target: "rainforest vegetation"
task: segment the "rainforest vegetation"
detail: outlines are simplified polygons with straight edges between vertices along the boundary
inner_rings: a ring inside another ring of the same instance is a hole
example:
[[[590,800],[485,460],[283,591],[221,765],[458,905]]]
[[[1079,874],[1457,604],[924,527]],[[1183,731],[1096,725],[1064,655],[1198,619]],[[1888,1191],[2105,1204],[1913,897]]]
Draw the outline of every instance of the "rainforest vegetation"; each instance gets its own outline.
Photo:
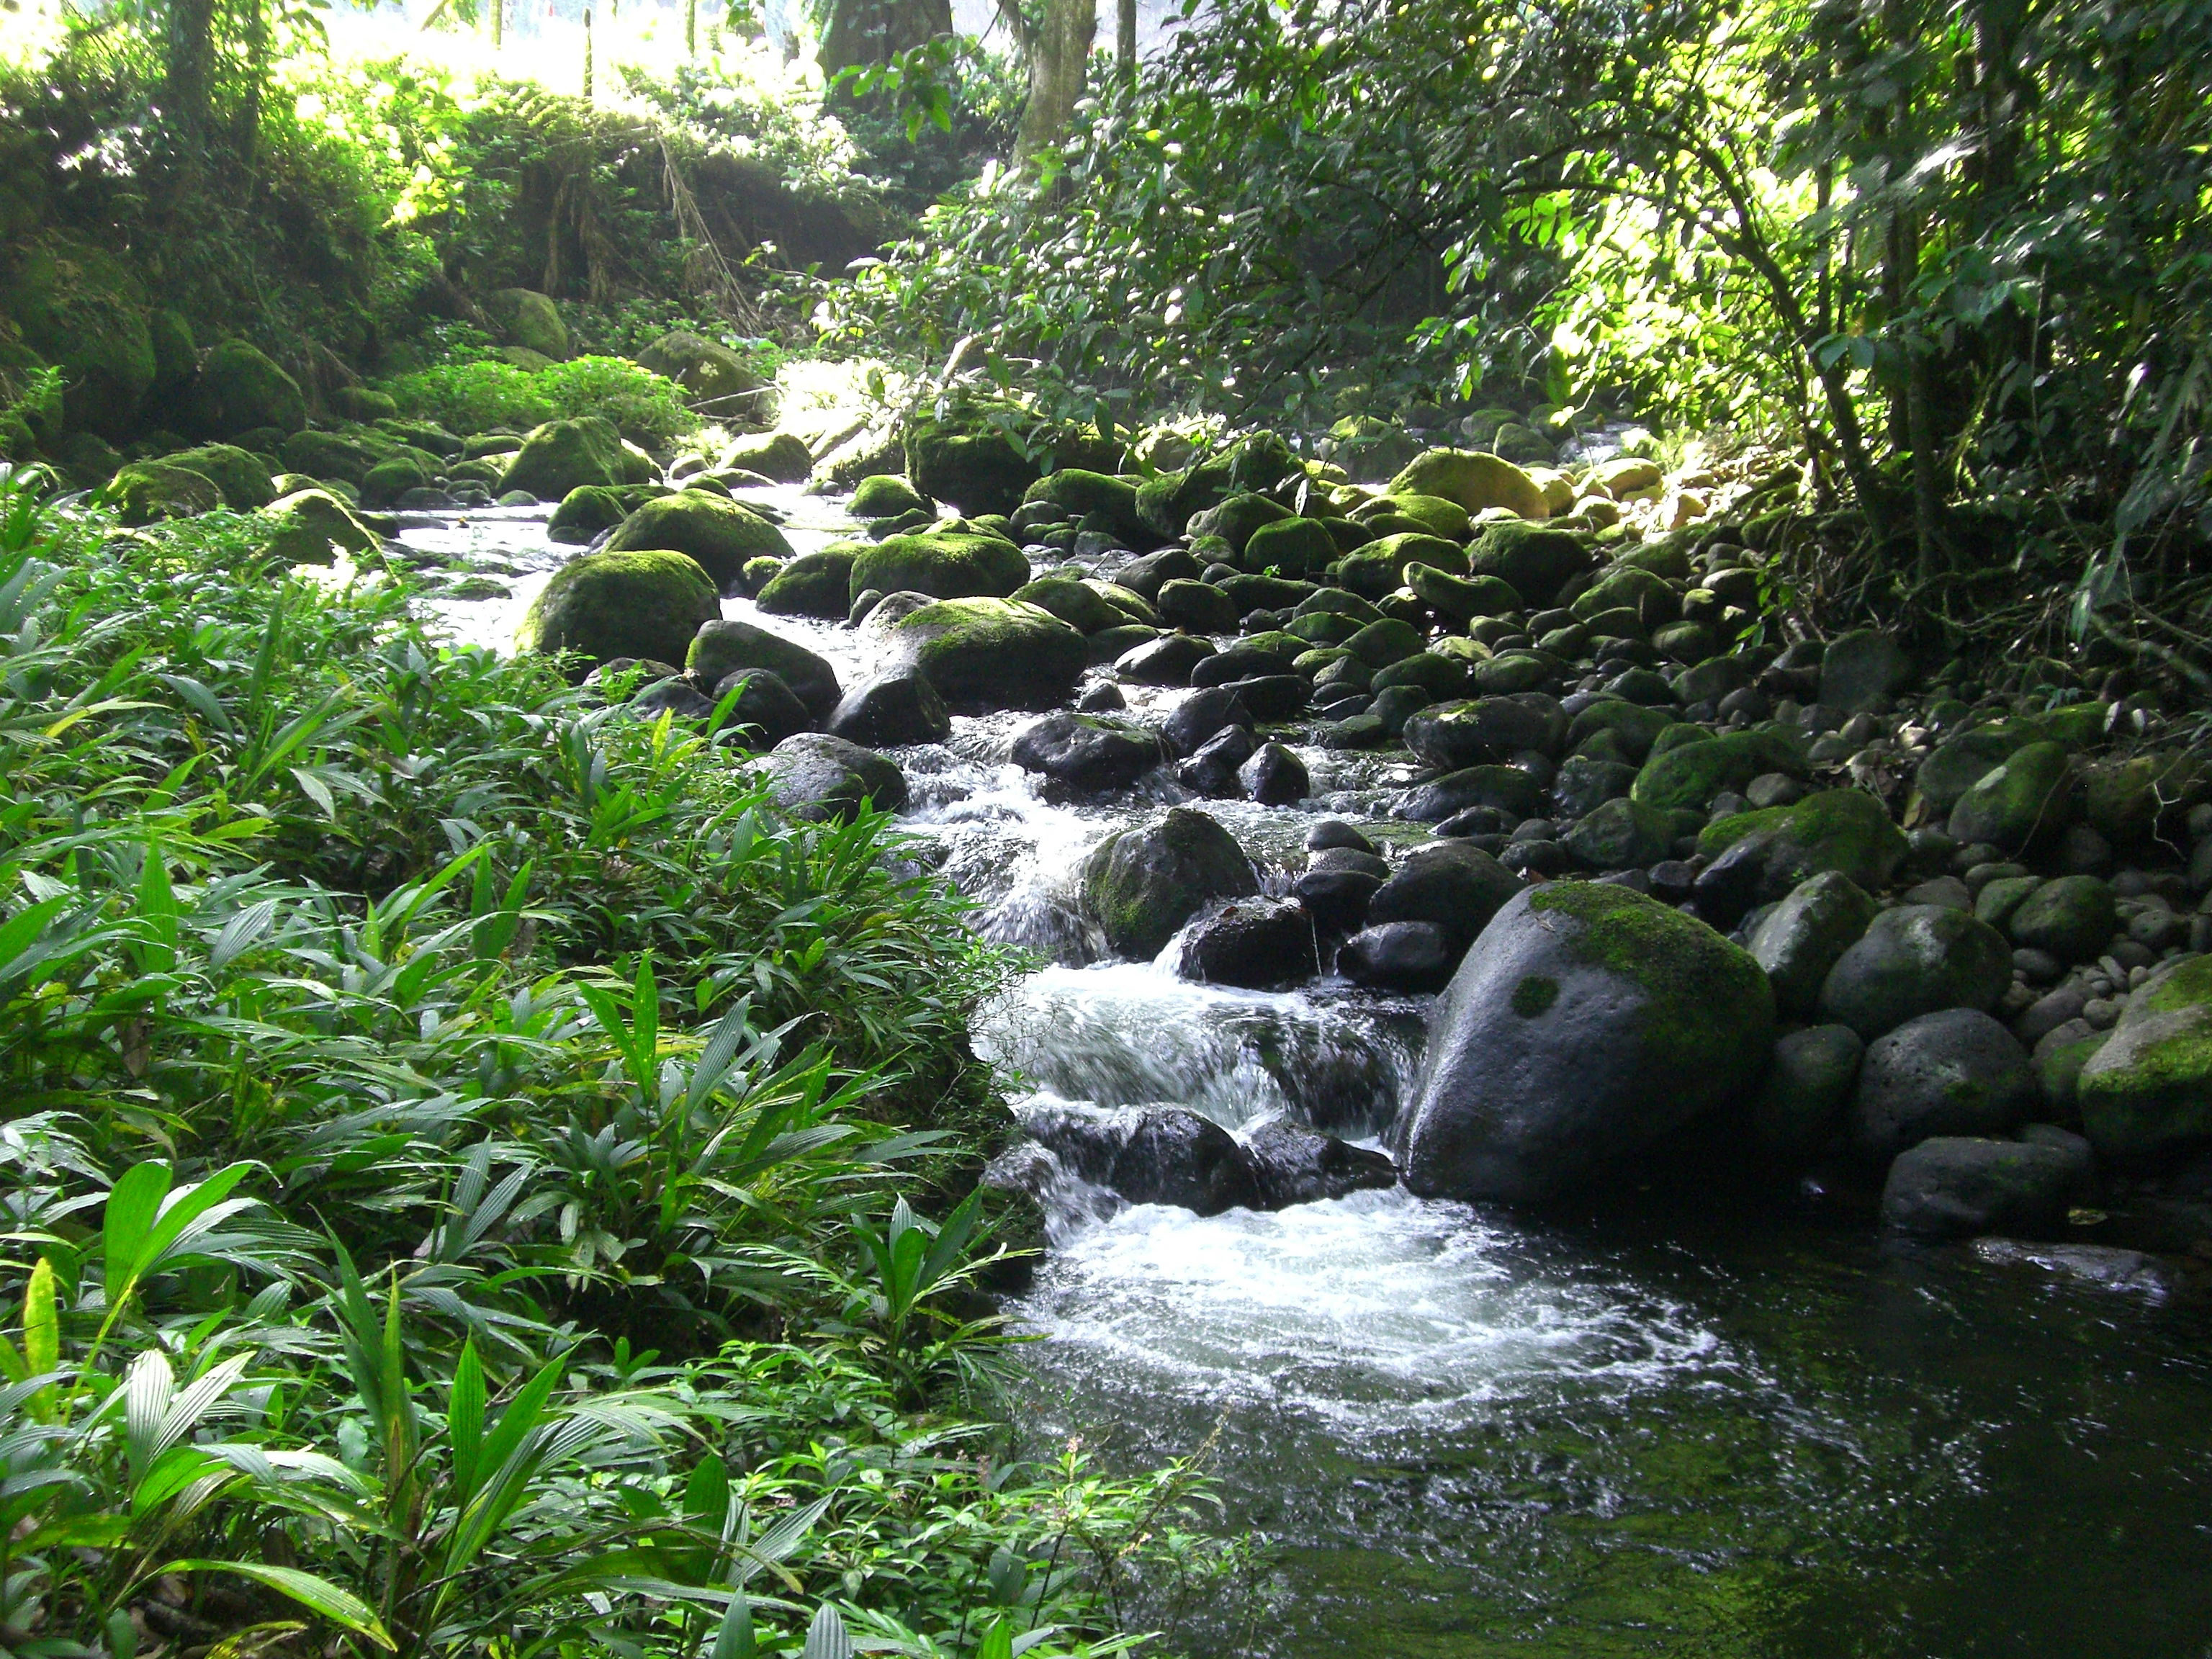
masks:
[[[635,718],[635,647],[599,660],[456,646],[434,609],[468,574],[391,556],[392,511],[492,505],[542,432],[580,432],[598,468],[534,493],[599,532],[690,474],[837,488],[912,470],[935,432],[1012,457],[1013,494],[934,489],[998,536],[1125,520],[1038,514],[1023,487],[1058,465],[1156,484],[1212,456],[1283,457],[1264,480],[1285,507],[1462,444],[1523,468],[1591,546],[1729,524],[1757,559],[1695,653],[1881,628],[1959,683],[2099,706],[2194,753],[2212,680],[2212,9],[2190,0],[1187,0],[1179,10],[1024,0],[957,20],[943,0],[817,0],[812,10],[458,0],[362,10],[302,0],[0,0],[0,1650],[24,1659],[483,1654],[1109,1655],[1152,1638],[1248,1565],[1205,1527],[1215,1494],[1196,1463],[1133,1477],[1022,1439],[1006,1404],[1021,1343],[996,1310],[1042,1242],[1034,1206],[977,1177],[1013,1130],[969,1024],[1019,969],[885,811],[796,813],[732,753],[743,687]],[[752,547],[714,585],[757,592]],[[1595,454],[1649,464],[1597,479]]]

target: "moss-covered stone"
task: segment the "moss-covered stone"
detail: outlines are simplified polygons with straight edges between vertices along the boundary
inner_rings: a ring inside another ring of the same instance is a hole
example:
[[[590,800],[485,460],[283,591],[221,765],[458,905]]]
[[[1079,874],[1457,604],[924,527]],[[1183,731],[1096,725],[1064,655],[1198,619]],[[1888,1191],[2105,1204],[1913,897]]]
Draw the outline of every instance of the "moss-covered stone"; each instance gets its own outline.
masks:
[[[1494,576],[1463,577],[1415,560],[1405,565],[1401,572],[1402,583],[1437,615],[1463,626],[1479,617],[1498,617],[1521,611],[1524,605],[1520,595],[1507,583]]]
[[[184,467],[199,473],[214,482],[222,494],[224,504],[237,511],[251,511],[266,506],[276,498],[270,473],[265,465],[252,453],[233,446],[211,444],[171,453],[162,459],[167,465]]]
[[[1777,1041],[1763,1090],[1751,1114],[1752,1132],[1762,1152],[1784,1162],[1799,1163],[1818,1155],[1835,1137],[1844,1109],[1852,1096],[1864,1049],[1863,1041],[1846,1026],[1823,1024],[1790,1033]]]
[[[649,458],[624,441],[612,422],[597,416],[551,421],[531,431],[500,481],[500,493],[522,489],[542,500],[558,500],[583,485],[611,486],[646,483],[656,471]]]
[[[368,430],[333,431],[309,429],[289,435],[280,447],[279,455],[289,470],[321,480],[341,480],[360,488],[370,470],[392,454],[393,447],[388,437]]]
[[[408,490],[429,485],[433,478],[432,471],[417,454],[404,452],[389,456],[371,467],[361,481],[360,492],[363,502],[373,507],[392,507]]]
[[[1771,770],[1802,775],[1807,765],[1794,744],[1777,732],[1754,730],[1732,732],[1663,748],[1655,744],[1654,752],[1639,774],[1632,798],[1645,805],[1668,809],[1701,809],[1723,791],[1740,790],[1753,778]]]
[[[1249,490],[1230,495],[1217,505],[1196,514],[1189,522],[1187,533],[1194,540],[1202,537],[1219,537],[1239,556],[1251,537],[1265,526],[1289,520],[1292,516],[1287,508],[1267,496]]]
[[[1012,599],[1042,608],[1087,635],[1136,620],[1108,602],[1093,584],[1071,577],[1052,576],[1030,581],[1013,592]]]
[[[1259,526],[1246,542],[1239,562],[1245,570],[1255,573],[1273,572],[1288,577],[1299,577],[1324,569],[1337,556],[1335,541],[1324,524],[1307,518],[1290,518]]]
[[[813,458],[806,441],[796,434],[781,431],[745,435],[735,439],[721,455],[718,470],[750,471],[778,483],[794,483],[805,482],[812,471]]]
[[[1425,532],[1463,543],[1472,533],[1472,522],[1468,511],[1458,502],[1436,495],[1411,494],[1378,497],[1373,508],[1360,516],[1371,517],[1376,512],[1386,512],[1412,520]]]
[[[743,570],[748,560],[761,556],[789,558],[792,547],[776,526],[729,498],[688,489],[641,504],[616,530],[606,544],[608,550],[618,551],[647,548],[672,549],[692,556],[726,594],[742,592]]]
[[[1843,954],[1862,937],[1877,911],[1873,899],[1855,882],[1843,873],[1829,870],[1801,882],[1765,916],[1751,936],[1747,949],[1769,976],[1778,1011],[1786,1018],[1804,1018],[1814,1010],[1828,974]]]
[[[307,425],[307,401],[296,380],[252,343],[234,338],[218,343],[204,360],[186,404],[187,424],[196,432],[215,438],[232,438],[264,428],[291,434]]]
[[[186,393],[198,370],[198,351],[191,325],[182,313],[172,307],[163,307],[151,309],[147,319],[155,361],[154,393],[166,398]]]
[[[1121,830],[1108,836],[1085,861],[1079,878],[1083,906],[1116,955],[1146,961],[1158,954],[1181,927],[1206,905],[1218,899],[1255,896],[1259,889],[1250,861],[1228,831],[1205,813],[1176,807],[1157,824]]]
[[[396,416],[398,410],[396,400],[388,393],[366,386],[339,386],[329,395],[329,406],[336,413],[348,420],[363,422]]]
[[[1162,473],[1138,486],[1136,502],[1138,514],[1145,526],[1165,539],[1182,537],[1191,519],[1223,501],[1233,489],[1229,466],[1225,460],[1204,462],[1181,471]]]
[[[1646,629],[1668,618],[1680,609],[1679,597],[1663,579],[1638,567],[1623,565],[1611,569],[1574,600],[1569,609],[1576,617],[1587,621],[1608,611],[1625,608],[1635,611]]]
[[[2081,814],[2087,823],[2117,847],[2130,847],[2154,836],[2163,819],[2176,820],[2204,795],[2205,769],[2193,756],[2169,752],[2150,752],[2122,758],[2111,757],[2077,766]]]
[[[882,592],[917,592],[943,599],[977,597],[1005,598],[1030,580],[1029,560],[1014,544],[1000,537],[949,530],[936,530],[923,533],[895,535],[872,545],[858,556],[850,574],[848,601],[870,588]]]
[[[2066,963],[2090,960],[2106,950],[2118,925],[2116,896],[2109,884],[2097,878],[2085,875],[2063,878],[2041,884],[2024,896],[2008,919],[2011,936],[2020,945],[2047,951]],[[1984,888],[1984,895],[1999,884],[1992,882]]]
[[[699,625],[682,660],[696,684],[711,688],[739,670],[759,669],[775,674],[817,720],[826,717],[836,706],[842,693],[834,670],[826,659],[769,630],[740,620],[715,617]]]
[[[27,250],[0,292],[0,308],[19,326],[24,344],[64,374],[65,418],[69,426],[119,440],[131,433],[158,372],[143,289],[122,263],[98,248],[54,237]]]
[[[1470,547],[1468,568],[1475,574],[1496,576],[1511,586],[1531,607],[1550,605],[1565,582],[1589,568],[1592,557],[1572,533],[1505,520],[1484,525]]]
[[[761,392],[765,383],[738,354],[693,331],[678,330],[660,336],[636,356],[640,365],[678,384],[695,404],[720,405],[708,410],[715,418],[726,420],[750,416],[756,404],[750,395]]]
[[[527,653],[578,652],[592,665],[622,656],[667,662],[683,661],[700,626],[720,617],[720,595],[711,577],[690,556],[672,550],[652,550],[585,554],[557,569],[530,605],[516,635],[516,648]]]
[[[1620,758],[1640,767],[1649,757],[1661,735],[1676,723],[1672,714],[1662,708],[1631,703],[1623,699],[1607,698],[1588,706],[1574,716],[1565,740],[1571,750],[1584,753],[1595,735],[1609,732],[1620,750]]]
[[[1470,570],[1467,553],[1457,543],[1414,531],[1382,537],[1344,556],[1334,568],[1336,580],[1348,591],[1370,599],[1379,599],[1404,584],[1407,570],[1416,562],[1448,575],[1465,577]]]
[[[1378,669],[1416,655],[1424,648],[1423,635],[1407,623],[1387,617],[1364,626],[1346,641],[1346,649],[1370,669]]]
[[[904,617],[890,631],[894,643],[955,713],[975,713],[1011,708],[1046,710],[1069,697],[1089,660],[1082,634],[1038,606],[1004,599],[975,597],[939,601]]]
[[[1063,467],[1037,480],[1023,492],[1023,504],[1049,502],[1079,520],[1095,515],[1106,522],[1124,545],[1134,549],[1149,546],[1153,538],[1137,509],[1138,481],[1078,467]]]
[[[767,614],[810,617],[823,620],[842,620],[848,615],[855,591],[851,580],[854,567],[864,548],[860,544],[832,544],[787,561],[757,590],[756,603]]]
[[[215,510],[224,504],[220,488],[204,473],[164,461],[143,460],[127,464],[118,471],[108,488],[108,494],[125,525],[141,526],[167,519],[192,516]]]
[[[1749,836],[1767,837],[1769,873],[1775,884],[1787,887],[1827,871],[1840,874],[1863,889],[1879,890],[1891,881],[1909,850],[1908,842],[1877,799],[1863,792],[1847,789],[1819,792],[1791,805],[1732,815],[1707,826],[1699,835],[1699,853],[1713,859]],[[1750,776],[1762,770],[1791,770],[1790,767],[1760,765]]]
[[[1030,485],[1053,468],[1079,468],[1112,475],[1120,462],[1118,446],[1105,442],[1087,428],[1052,423],[1011,402],[983,398],[957,398],[940,412],[933,408],[912,421],[905,434],[906,472],[918,489],[969,514],[1012,513]]]
[[[572,353],[571,338],[554,302],[544,294],[526,289],[512,288],[495,290],[485,298],[484,309],[502,330],[507,343],[527,349],[555,362],[566,360]],[[645,362],[645,354],[641,354],[640,362],[646,367],[665,374],[655,364]]]
[[[1850,1026],[1869,1042],[1914,1018],[1949,1008],[1966,1007],[1990,1012],[2011,984],[2010,950],[2002,936],[1965,911],[1934,905],[1905,905],[1878,913],[1862,937],[1839,957],[1824,983],[1819,1004],[1822,1017]]]
[[[2027,744],[1982,777],[1960,796],[1949,817],[1948,832],[1960,844],[1988,843],[2008,854],[2017,854],[2056,834],[2072,816],[2075,792],[2069,758],[2063,746],[2048,741]]]
[[[1501,507],[1525,519],[1538,520],[1547,515],[1547,508],[1543,491],[1522,467],[1492,453],[1445,448],[1431,450],[1418,457],[1392,479],[1388,493],[1394,496],[1429,495],[1452,501],[1471,514]]]
[[[605,486],[585,485],[571,490],[564,496],[548,520],[548,538],[558,543],[586,544],[620,523],[628,516],[628,509],[619,491]]]
[[[1586,867],[1607,871],[1647,867],[1668,856],[1674,837],[1670,814],[1624,798],[1613,798],[1595,806],[1565,836],[1565,844],[1578,862]]]
[[[1945,738],[1918,767],[1914,784],[1934,812],[1948,816],[1969,789],[2040,735],[2036,727],[2025,721],[2003,721],[1978,726]]]
[[[2212,1138],[2212,957],[2184,957],[2154,975],[2136,991],[2106,1042],[2081,1069],[2076,1085],[2084,1131],[2102,1156],[2131,1163]]]
[[[853,515],[862,520],[888,519],[910,513],[929,513],[932,506],[903,477],[893,474],[875,474],[858,481],[848,507]]]
[[[266,551],[274,561],[288,564],[331,564],[340,556],[356,557],[380,549],[381,539],[366,526],[344,503],[325,490],[308,488],[272,500],[257,516],[267,532]]]

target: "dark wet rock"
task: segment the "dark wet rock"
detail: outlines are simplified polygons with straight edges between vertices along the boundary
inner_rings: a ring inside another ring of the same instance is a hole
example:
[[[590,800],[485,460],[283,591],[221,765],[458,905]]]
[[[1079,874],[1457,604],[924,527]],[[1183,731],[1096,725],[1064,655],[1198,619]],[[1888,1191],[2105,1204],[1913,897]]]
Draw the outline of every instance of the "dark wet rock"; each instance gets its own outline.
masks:
[[[1361,870],[1330,867],[1309,869],[1293,880],[1291,894],[1305,907],[1317,928],[1328,933],[1347,933],[1357,930],[1363,923],[1373,896],[1385,878]]]
[[[1492,807],[1519,818],[1533,816],[1541,809],[1545,790],[1525,772],[1508,765],[1481,765],[1458,771],[1408,791],[1392,809],[1394,816],[1419,823],[1438,823],[1472,806]]]
[[[1190,757],[1176,766],[1176,778],[1186,787],[1212,797],[1231,797],[1238,793],[1242,787],[1238,770],[1259,746],[1252,733],[1241,726],[1228,726],[1205,741]]]
[[[1034,1109],[1024,1115],[1024,1129],[1054,1152],[1073,1172],[1134,1204],[1161,1204],[1182,1207],[1208,1217],[1237,1207],[1256,1207],[1260,1200],[1258,1182],[1245,1150],[1225,1129],[1192,1111],[1176,1108],[1127,1109],[1103,1115],[1072,1108]]]
[[[2010,936],[2022,946],[2046,951],[2065,963],[2090,960],[2103,951],[2118,925],[2116,898],[2109,884],[2093,875],[2062,877],[2035,887],[2023,896],[2008,917]],[[1999,884],[1992,883],[1984,889],[1984,895]]]
[[[949,709],[956,713],[986,713],[1006,709],[1047,710],[1070,698],[1088,662],[1082,635],[1038,607],[1007,599],[976,596],[941,601],[914,611],[892,626],[891,639],[907,663],[926,677]]]
[[[2168,1153],[2212,1138],[2212,956],[2182,957],[2152,975],[2135,991],[2106,1041],[2079,1069],[2077,1088],[2083,1128],[2100,1155],[2129,1163]]]
[[[1185,979],[1254,989],[1279,989],[1301,983],[1320,972],[1314,921],[1296,900],[1253,898],[1232,902],[1188,926],[1176,962],[1176,972]]]
[[[1841,635],[1827,645],[1820,663],[1820,702],[1852,713],[1881,706],[1911,686],[1913,671],[1911,658],[1892,635],[1872,630],[1862,630]]]
[[[1251,728],[1257,721],[1235,686],[1209,688],[1192,693],[1176,706],[1162,728],[1162,737],[1174,752],[1194,755],[1205,742],[1225,727]]]
[[[866,801],[876,811],[896,811],[907,804],[906,780],[896,763],[873,750],[828,734],[810,732],[795,735],[777,744],[768,755],[769,788],[777,805],[789,817],[813,822],[856,817]]]
[[[1500,911],[1462,963],[1431,1018],[1429,1055],[1419,1091],[1396,1129],[1407,1184],[1419,1195],[1531,1201],[1552,1195],[1604,1164],[1648,1146],[1708,1110],[1749,1097],[1761,1079],[1772,1042],[1773,1010],[1765,976],[1750,957],[1698,921],[1619,884],[1560,881],[1520,894]]]
[[[1143,685],[1176,686],[1188,685],[1194,668],[1216,653],[1216,648],[1210,641],[1187,635],[1170,635],[1136,647],[1120,657],[1114,665],[1115,675],[1124,682]]]
[[[1337,952],[1336,970],[1354,983],[1372,989],[1423,994],[1440,989],[1449,980],[1460,955],[1451,931],[1429,921],[1392,921],[1366,927],[1348,939]]]
[[[794,641],[744,621],[716,618],[701,625],[684,657],[687,668],[696,683],[713,686],[742,668],[764,669],[773,673],[799,697],[815,718],[823,717],[837,706],[842,693],[833,667],[823,659]]]
[[[1066,790],[1082,793],[1099,793],[1125,789],[1164,759],[1159,737],[1143,726],[1063,710],[1050,714],[1023,728],[1012,744],[1012,759],[1024,769],[1041,775]]]
[[[1396,1169],[1386,1154],[1278,1121],[1262,1126],[1250,1135],[1245,1147],[1258,1186],[1261,1208],[1279,1209],[1298,1204],[1342,1198],[1357,1190],[1388,1189],[1396,1185]]]
[[[1747,947],[1769,975],[1778,1013],[1790,1019],[1809,1017],[1818,1003],[1822,988],[1838,960],[1863,934],[1877,911],[1874,900],[1845,876],[1831,871],[1808,879],[1775,905],[1752,933]]]
[[[1232,633],[1237,628],[1238,618],[1233,601],[1218,588],[1201,580],[1174,580],[1163,584],[1153,603],[1164,623],[1194,634],[1212,635]]]
[[[2059,1146],[1963,1137],[1936,1137],[1920,1142],[1891,1164],[1881,1199],[1883,1224],[1895,1231],[1931,1238],[1954,1238],[1996,1231],[2033,1237],[2057,1233],[2063,1225],[2070,1196],[2089,1175],[2082,1158]]]
[[[1178,580],[1195,580],[1201,574],[1202,566],[1186,548],[1166,547],[1123,565],[1115,574],[1115,580],[1149,600],[1156,601],[1159,589],[1168,581]]]
[[[1565,817],[1577,819],[1592,812],[1604,804],[1627,797],[1637,774],[1635,766],[1573,754],[1562,763],[1553,780],[1553,796]]]
[[[1213,653],[1194,664],[1188,684],[1197,688],[1221,685],[1237,680],[1264,676],[1280,676],[1293,673],[1293,656],[1240,644]]]
[[[1911,1019],[1868,1045],[1848,1125],[1852,1151],[1869,1161],[1886,1159],[1933,1135],[2001,1135],[2032,1113],[2039,1098],[2027,1053],[2010,1032],[1990,1015],[1972,1009],[1954,1008]]]
[[[1405,735],[1407,748],[1426,764],[1449,772],[1502,758],[1524,748],[1555,755],[1565,744],[1570,723],[1553,699],[1536,694],[1437,703],[1407,721]]]
[[[2141,1296],[2151,1301],[2165,1301],[2186,1288],[2186,1277],[2172,1264],[2141,1251],[2112,1246],[2078,1243],[2036,1243],[1996,1237],[1975,1239],[1972,1254],[1990,1266],[2032,1271],[2088,1289]]]
[[[1521,890],[1521,882],[1491,854],[1460,841],[1439,841],[1408,852],[1370,902],[1367,917],[1372,927],[1395,921],[1427,921],[1443,927],[1451,940],[1455,956],[1480,934],[1500,908]]]
[[[1312,825],[1306,833],[1304,844],[1310,853],[1332,848],[1352,848],[1371,855],[1377,851],[1375,843],[1354,826],[1340,819],[1324,819]]]
[[[813,717],[804,703],[780,677],[765,669],[740,668],[716,681],[708,701],[712,708],[720,708],[726,698],[736,697],[725,716],[724,730],[751,750],[767,750],[808,728]]]
[[[827,720],[826,727],[833,735],[871,747],[891,747],[942,742],[951,734],[951,720],[943,701],[924,675],[910,671],[879,674],[848,692]]]
[[[1210,690],[1231,691],[1238,697],[1256,721],[1273,725],[1291,719],[1305,708],[1310,697],[1311,687],[1301,675],[1288,674],[1239,679]]]
[[[1877,914],[1864,934],[1839,957],[1823,984],[1819,1006],[1823,1017],[1850,1026],[1869,1041],[1922,1014],[1954,1007],[1993,1011],[2011,983],[2010,952],[2001,935],[1966,913],[1942,907],[1902,906]]]
[[[658,681],[638,690],[628,705],[633,712],[648,719],[666,712],[683,719],[702,720],[712,715],[716,704],[680,678]]]
[[[1079,712],[1097,714],[1121,712],[1127,708],[1127,699],[1118,687],[1110,682],[1101,681],[1091,685],[1078,698],[1075,707]]]
[[[1605,801],[1588,812],[1565,837],[1563,844],[1577,862],[1591,869],[1617,871],[1647,866],[1667,856],[1674,838],[1669,815],[1622,797]]]
[[[1080,879],[1084,908],[1119,956],[1142,960],[1152,958],[1200,911],[1216,900],[1256,896],[1258,890],[1253,866],[1232,836],[1214,819],[1191,809],[1175,808],[1156,823],[1119,830],[1107,836],[1085,862]]]
[[[1865,1045],[1847,1026],[1821,1024],[1789,1033],[1777,1040],[1763,1089],[1751,1115],[1753,1135],[1762,1152],[1779,1160],[1801,1163],[1819,1154],[1836,1136],[1845,1109],[1853,1097]]]
[[[2033,743],[2019,750],[1965,792],[1952,811],[1948,829],[1953,837],[1962,844],[1987,843],[2014,854],[2059,833],[2074,809],[2075,793],[2069,758],[2063,747],[2051,742]]]
[[[1261,745],[1239,769],[1237,776],[1249,799],[1265,805],[1286,805],[1303,800],[1311,793],[1311,782],[1306,767],[1295,752],[1281,744],[1271,742]]]

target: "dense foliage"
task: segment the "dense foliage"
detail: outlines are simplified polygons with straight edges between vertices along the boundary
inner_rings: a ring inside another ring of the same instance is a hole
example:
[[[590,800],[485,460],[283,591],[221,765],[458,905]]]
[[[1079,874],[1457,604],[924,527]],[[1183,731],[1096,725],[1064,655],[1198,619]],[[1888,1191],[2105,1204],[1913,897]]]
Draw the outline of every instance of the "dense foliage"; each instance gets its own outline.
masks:
[[[251,521],[220,514],[135,536],[90,512],[40,507],[35,473],[0,477],[0,721],[7,802],[0,821],[0,1060],[9,1081],[0,1275],[0,1644],[21,1654],[125,1656],[150,1644],[402,1651],[843,1652],[853,1638],[907,1653],[1097,1652],[1133,1578],[1205,1564],[1178,1529],[1188,1478],[1106,1483],[1073,1450],[1046,1468],[1009,1462],[987,1411],[1005,1340],[963,1290],[998,1259],[981,1195],[962,1199],[991,1097],[962,1037],[968,1010],[1001,971],[933,883],[907,872],[885,822],[787,828],[723,750],[570,688],[550,663],[441,647],[395,579],[313,582],[260,567]]]

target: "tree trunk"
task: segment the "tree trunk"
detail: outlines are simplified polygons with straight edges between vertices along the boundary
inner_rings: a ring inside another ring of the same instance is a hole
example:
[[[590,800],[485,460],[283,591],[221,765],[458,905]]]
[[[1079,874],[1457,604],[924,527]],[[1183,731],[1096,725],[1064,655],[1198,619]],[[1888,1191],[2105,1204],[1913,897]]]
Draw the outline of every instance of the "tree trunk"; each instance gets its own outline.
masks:
[[[901,53],[954,32],[950,0],[835,0],[823,31],[817,58],[826,78],[848,69],[887,65]]]
[[[1138,0],[1117,0],[1116,51],[1120,71],[1128,85],[1134,87],[1138,75]]]
[[[209,113],[213,54],[214,0],[170,0],[167,18],[165,96],[167,112],[186,135],[196,141],[204,134]]]
[[[1029,94],[1015,149],[1016,161],[1024,163],[1039,150],[1060,143],[1072,128],[1074,106],[1084,96],[1089,55],[1097,29],[1096,0],[1043,0],[1043,21],[1024,43],[1029,69]]]

